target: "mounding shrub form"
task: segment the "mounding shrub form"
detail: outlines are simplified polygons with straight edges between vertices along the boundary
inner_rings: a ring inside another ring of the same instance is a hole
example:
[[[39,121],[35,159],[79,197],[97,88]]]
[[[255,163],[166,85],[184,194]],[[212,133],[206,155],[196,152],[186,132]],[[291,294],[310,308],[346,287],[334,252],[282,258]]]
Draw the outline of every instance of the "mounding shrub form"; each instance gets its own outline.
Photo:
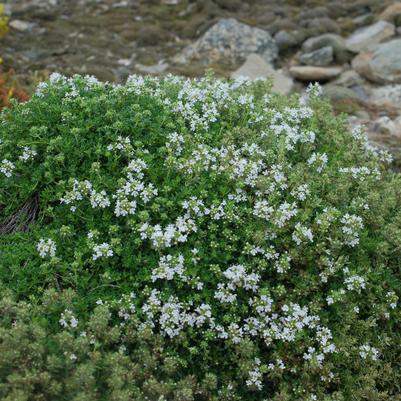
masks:
[[[361,129],[348,131],[345,117],[333,117],[329,104],[320,98],[320,87],[311,85],[306,96],[282,97],[271,93],[269,82],[221,81],[209,76],[196,82],[171,76],[161,79],[132,76],[124,86],[101,83],[90,77],[66,78],[54,73],[49,81],[40,85],[31,100],[3,111],[0,128],[0,399],[8,401],[56,401],[200,400],[299,401],[400,400],[401,327],[400,322],[401,199],[401,177],[388,169],[389,155],[368,145]]]

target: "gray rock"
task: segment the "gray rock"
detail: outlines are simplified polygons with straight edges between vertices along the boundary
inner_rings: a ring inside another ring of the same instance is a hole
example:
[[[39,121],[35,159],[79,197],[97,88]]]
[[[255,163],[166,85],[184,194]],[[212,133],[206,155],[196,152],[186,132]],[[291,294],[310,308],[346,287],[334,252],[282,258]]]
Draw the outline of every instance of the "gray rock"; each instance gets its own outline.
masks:
[[[293,79],[285,75],[281,72],[276,70],[263,59],[263,58],[256,54],[250,54],[245,63],[237,70],[232,74],[232,78],[245,77],[254,80],[260,78],[271,78],[273,85],[273,91],[283,95],[287,95],[292,92],[293,86]]]
[[[169,65],[162,60],[157,64],[153,65],[144,65],[139,63],[135,64],[135,68],[140,72],[146,74],[156,75],[160,74],[164,72],[168,69]]]
[[[344,72],[332,83],[334,84],[346,87],[350,87],[358,85],[362,85],[366,82],[365,81],[356,71],[352,70],[349,70]]]
[[[294,31],[279,30],[274,37],[274,39],[276,42],[277,46],[280,51],[285,51],[289,49],[297,47],[303,42],[305,38],[305,32],[300,30]]]
[[[326,67],[304,66],[295,66],[290,68],[290,74],[297,79],[304,81],[328,81],[335,78],[340,75],[343,70],[342,67]]]
[[[9,25],[11,28],[21,32],[31,32],[35,25],[36,24],[29,22],[16,19],[14,19],[9,22]]]
[[[275,18],[274,21],[266,26],[266,30],[272,35],[274,35],[280,31],[283,30],[290,31],[298,29],[298,26],[291,20],[287,18]]]
[[[380,87],[371,89],[371,101],[375,103],[387,103],[397,108],[401,108],[401,84],[395,85],[387,85]]]
[[[346,43],[347,49],[353,52],[357,53],[371,49],[375,45],[381,42],[385,39],[392,37],[395,33],[395,29],[394,25],[388,22],[384,21],[379,21],[372,25],[356,30],[348,39]]]
[[[311,52],[302,54],[299,59],[302,64],[318,66],[326,66],[330,64],[333,60],[333,48],[330,46],[326,46],[319,49],[315,50]]]
[[[399,139],[401,139],[401,117],[399,117],[394,120],[390,119],[388,116],[383,116],[374,121],[374,122],[372,126],[373,131],[384,135],[387,135],[395,137]]]
[[[382,44],[376,45],[371,52],[363,53],[359,54],[352,62],[354,69],[363,76],[374,82],[383,83],[401,83],[401,39],[395,39]]]
[[[300,26],[308,29],[313,31],[317,34],[332,33],[338,34],[340,31],[340,29],[335,21],[334,21],[330,18],[324,17],[322,18],[317,18],[309,20],[307,20],[302,23],[300,23]]]
[[[204,64],[209,64],[214,62],[223,61],[230,64],[236,64],[246,59],[247,56],[253,53],[259,54],[265,60],[269,63],[274,62],[278,55],[278,49],[274,40],[268,32],[258,28],[254,28],[239,22],[231,17],[226,19],[222,19],[208,30],[203,36],[194,43],[188,46],[178,55],[174,59],[175,63],[184,64],[191,60],[197,60]]]
[[[352,19],[352,22],[358,27],[365,26],[373,23],[374,21],[374,17],[375,17],[373,13],[367,13],[358,16]]]
[[[314,7],[316,8],[306,10],[301,12],[298,17],[298,21],[301,22],[307,20],[326,17],[329,15],[329,11],[327,7],[322,6],[320,7]]]
[[[345,40],[340,36],[336,34],[331,34],[329,33],[307,39],[302,46],[302,53],[309,53],[320,48],[327,46],[331,46],[333,49],[334,58],[337,62],[342,63],[347,61],[351,58],[350,54],[347,50]]]
[[[329,98],[332,102],[337,102],[345,100],[350,100],[361,104],[363,103],[363,99],[361,99],[359,95],[352,90],[348,88],[337,85],[329,84],[323,87],[323,95],[324,95]]]
[[[397,18],[401,15],[401,3],[397,2],[397,3],[389,5],[379,16],[380,21],[381,20],[385,20],[394,23]]]

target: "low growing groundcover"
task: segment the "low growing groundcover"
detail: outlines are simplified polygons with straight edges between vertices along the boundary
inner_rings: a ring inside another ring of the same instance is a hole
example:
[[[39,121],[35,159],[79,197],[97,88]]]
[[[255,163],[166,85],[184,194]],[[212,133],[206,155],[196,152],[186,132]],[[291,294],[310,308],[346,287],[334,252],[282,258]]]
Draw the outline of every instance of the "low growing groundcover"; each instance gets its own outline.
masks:
[[[40,85],[31,100],[1,113],[0,134],[0,399],[6,401],[189,401],[193,400],[300,401],[401,400],[401,332],[399,300],[401,292],[401,178],[389,168],[390,155],[369,145],[361,128],[349,132],[345,116],[334,117],[318,86],[311,86],[305,96],[282,97],[271,92],[269,82],[227,81],[208,76],[199,80],[186,80],[172,76],[161,79],[132,75],[124,86],[102,83],[91,77],[52,75],[49,81]]]

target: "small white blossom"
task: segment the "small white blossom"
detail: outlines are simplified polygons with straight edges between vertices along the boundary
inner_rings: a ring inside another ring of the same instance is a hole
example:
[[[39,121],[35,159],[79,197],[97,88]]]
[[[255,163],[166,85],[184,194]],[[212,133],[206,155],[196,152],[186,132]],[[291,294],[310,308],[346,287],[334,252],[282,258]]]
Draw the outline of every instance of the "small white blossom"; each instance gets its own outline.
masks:
[[[55,257],[56,253],[56,246],[55,242],[51,239],[40,239],[39,243],[37,245],[37,250],[39,253],[40,257],[44,258],[49,257]]]
[[[113,256],[113,251],[108,243],[103,243],[99,245],[95,245],[93,249],[93,253],[92,258],[93,260],[97,260],[99,258],[104,257],[108,258]]]

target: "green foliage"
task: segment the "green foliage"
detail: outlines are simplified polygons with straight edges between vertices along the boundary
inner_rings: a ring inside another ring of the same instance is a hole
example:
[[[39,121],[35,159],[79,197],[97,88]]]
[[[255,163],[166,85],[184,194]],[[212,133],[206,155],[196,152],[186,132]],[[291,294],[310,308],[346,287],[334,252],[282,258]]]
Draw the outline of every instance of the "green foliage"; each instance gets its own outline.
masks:
[[[401,178],[387,170],[388,154],[368,146],[361,131],[349,132],[344,119],[333,117],[329,104],[319,98],[319,88],[311,87],[307,98],[273,96],[266,82],[219,81],[211,77],[196,81],[132,77],[125,86],[116,86],[86,77],[65,78],[54,74],[48,83],[41,84],[31,100],[3,112],[0,129],[0,287],[3,293],[0,305],[0,398],[6,400],[178,400],[321,401],[400,400],[401,325],[398,299],[401,294]]]

